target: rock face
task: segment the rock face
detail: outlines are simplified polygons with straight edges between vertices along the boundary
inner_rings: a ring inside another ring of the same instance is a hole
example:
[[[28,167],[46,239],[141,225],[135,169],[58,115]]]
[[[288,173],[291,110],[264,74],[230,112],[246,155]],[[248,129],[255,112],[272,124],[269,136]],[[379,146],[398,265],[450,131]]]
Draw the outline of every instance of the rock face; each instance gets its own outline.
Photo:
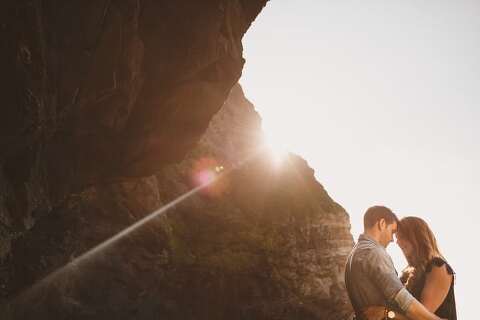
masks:
[[[313,170],[299,156],[289,155],[279,165],[275,163],[268,151],[259,148],[261,139],[260,120],[253,107],[243,95],[239,85],[232,90],[228,100],[221,110],[212,120],[206,133],[195,150],[181,164],[170,167],[157,177],[166,187],[162,198],[173,199],[178,189],[186,190],[190,178],[206,167],[214,168],[224,166],[226,174],[200,197],[169,215],[168,220],[172,226],[183,226],[172,233],[177,244],[189,258],[184,264],[188,271],[183,275],[192,277],[193,289],[199,295],[194,299],[201,305],[215,305],[215,301],[223,301],[217,310],[219,319],[347,319],[351,312],[343,281],[343,271],[346,258],[353,245],[348,216],[343,208],[333,201],[315,178]],[[205,283],[211,284],[207,294],[202,294]],[[191,301],[184,300],[185,305],[191,305]]]
[[[231,88],[239,79],[243,65],[241,37],[268,0],[175,0],[74,0],[70,1],[4,0],[0,5],[0,95],[2,106],[0,118],[0,261],[9,255],[12,240],[22,236],[41,218],[63,205],[69,195],[94,185],[154,174],[167,164],[180,161],[195,145],[206,129],[211,118],[223,104]]]
[[[299,156],[289,155],[280,166],[273,165],[270,156],[261,146],[260,119],[237,85],[220,111],[213,118],[205,134],[196,146],[181,163],[168,166],[153,176],[91,187],[68,198],[64,204],[39,221],[28,235],[15,242],[8,266],[7,296],[10,302],[8,313],[12,319],[41,319],[46,318],[85,319],[312,319],[345,319],[351,314],[342,279],[345,259],[353,244],[346,212],[332,200],[314,177],[312,169]],[[95,255],[63,270],[20,295],[16,295],[35,281],[79,256],[83,252],[149,213],[186,193],[199,183],[214,176],[219,177],[211,185],[183,201],[166,213]]]
[[[347,253],[353,244],[346,212],[329,197],[304,160],[291,154],[280,167],[275,167],[261,145],[260,119],[237,85],[231,90],[240,77],[243,64],[241,38],[267,0],[133,0],[65,1],[7,0],[0,3],[0,96],[2,103],[0,122],[0,314],[6,319],[343,319],[351,312],[342,285],[343,264]],[[159,217],[94,254],[85,257],[84,253],[120,231],[214,177],[215,182],[181,202]]]

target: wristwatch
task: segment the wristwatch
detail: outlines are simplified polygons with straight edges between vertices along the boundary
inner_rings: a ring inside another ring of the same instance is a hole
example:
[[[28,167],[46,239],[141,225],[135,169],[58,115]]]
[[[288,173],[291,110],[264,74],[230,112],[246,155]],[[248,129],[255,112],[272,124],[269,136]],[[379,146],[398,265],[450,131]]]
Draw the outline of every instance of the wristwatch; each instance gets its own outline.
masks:
[[[395,311],[386,309],[385,312],[385,318],[386,320],[391,319],[395,319],[396,317]]]

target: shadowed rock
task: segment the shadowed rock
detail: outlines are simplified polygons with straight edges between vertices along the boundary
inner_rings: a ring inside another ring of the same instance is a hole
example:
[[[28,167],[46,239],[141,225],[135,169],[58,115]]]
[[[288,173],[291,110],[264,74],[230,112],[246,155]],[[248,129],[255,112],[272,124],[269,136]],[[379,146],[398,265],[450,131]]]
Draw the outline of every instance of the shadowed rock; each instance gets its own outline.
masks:
[[[210,0],[206,1],[186,0],[171,1],[157,0],[89,0],[59,1],[5,0],[0,3],[0,96],[2,103],[0,121],[0,260],[8,255],[11,240],[20,236],[34,225],[37,220],[62,204],[70,194],[98,184],[151,175],[170,163],[178,162],[193,148],[206,129],[211,118],[223,104],[231,88],[239,79],[243,65],[241,38],[267,0]]]

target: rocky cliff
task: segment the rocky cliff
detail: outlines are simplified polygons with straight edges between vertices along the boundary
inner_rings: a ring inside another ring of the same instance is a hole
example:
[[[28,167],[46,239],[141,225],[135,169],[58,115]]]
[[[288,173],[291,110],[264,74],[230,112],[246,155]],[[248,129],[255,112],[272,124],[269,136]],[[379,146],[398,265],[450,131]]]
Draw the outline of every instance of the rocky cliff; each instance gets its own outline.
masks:
[[[154,176],[95,186],[73,195],[61,206],[37,223],[29,234],[16,241],[9,260],[7,290],[12,318],[24,319],[60,317],[71,319],[154,319],[346,319],[350,312],[342,280],[345,258],[352,246],[348,217],[344,210],[330,198],[322,186],[315,180],[312,169],[298,156],[290,155],[276,167],[269,153],[262,148],[259,116],[245,98],[239,86],[235,86],[223,108],[213,118],[207,131],[198,144],[181,163],[168,166]],[[33,283],[71,261],[87,250],[153,211],[188,192],[210,174],[219,177],[212,184],[177,205],[166,213],[78,265],[70,265],[67,269],[26,291]]]
[[[188,258],[184,263],[191,268],[184,276],[194,274],[203,280],[192,279],[199,303],[208,306],[223,301],[224,305],[218,309],[220,319],[347,319],[351,311],[343,282],[343,270],[346,257],[353,245],[348,216],[343,208],[332,200],[322,186],[315,179],[314,172],[303,159],[295,155],[288,155],[278,163],[267,149],[262,148],[262,137],[259,118],[250,102],[246,100],[240,87],[236,85],[219,113],[214,116],[206,133],[195,150],[181,164],[172,166],[156,177],[168,186],[162,194],[164,198],[171,199],[181,190],[188,190],[189,181],[203,171],[221,166],[225,168],[226,174],[196,199],[168,216],[171,226],[183,226],[174,230],[175,242]]]
[[[9,319],[345,319],[350,312],[342,282],[344,258],[353,244],[346,212],[331,199],[314,177],[306,162],[297,156],[289,155],[280,166],[274,166],[261,141],[260,119],[237,83],[243,64],[241,38],[266,1],[225,0],[191,1],[98,1],[4,1],[0,6],[0,55],[3,110],[0,125],[0,272],[1,313]],[[212,178],[217,180],[152,221],[91,256],[78,262],[77,258],[93,247]]]

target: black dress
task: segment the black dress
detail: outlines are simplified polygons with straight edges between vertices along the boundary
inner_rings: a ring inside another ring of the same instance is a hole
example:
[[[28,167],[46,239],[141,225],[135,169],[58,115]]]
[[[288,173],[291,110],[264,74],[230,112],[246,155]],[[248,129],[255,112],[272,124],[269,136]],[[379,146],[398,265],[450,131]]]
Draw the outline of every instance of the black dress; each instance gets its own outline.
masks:
[[[441,267],[445,264],[449,274],[453,275],[449,290],[447,295],[442,303],[434,314],[442,318],[450,320],[457,320],[455,299],[454,290],[454,282],[455,274],[452,268],[446,261],[438,257],[434,257],[427,265],[425,271],[419,278],[415,285],[410,290],[412,294],[416,299],[420,301],[421,294],[425,285],[426,276],[431,271],[433,266]]]

